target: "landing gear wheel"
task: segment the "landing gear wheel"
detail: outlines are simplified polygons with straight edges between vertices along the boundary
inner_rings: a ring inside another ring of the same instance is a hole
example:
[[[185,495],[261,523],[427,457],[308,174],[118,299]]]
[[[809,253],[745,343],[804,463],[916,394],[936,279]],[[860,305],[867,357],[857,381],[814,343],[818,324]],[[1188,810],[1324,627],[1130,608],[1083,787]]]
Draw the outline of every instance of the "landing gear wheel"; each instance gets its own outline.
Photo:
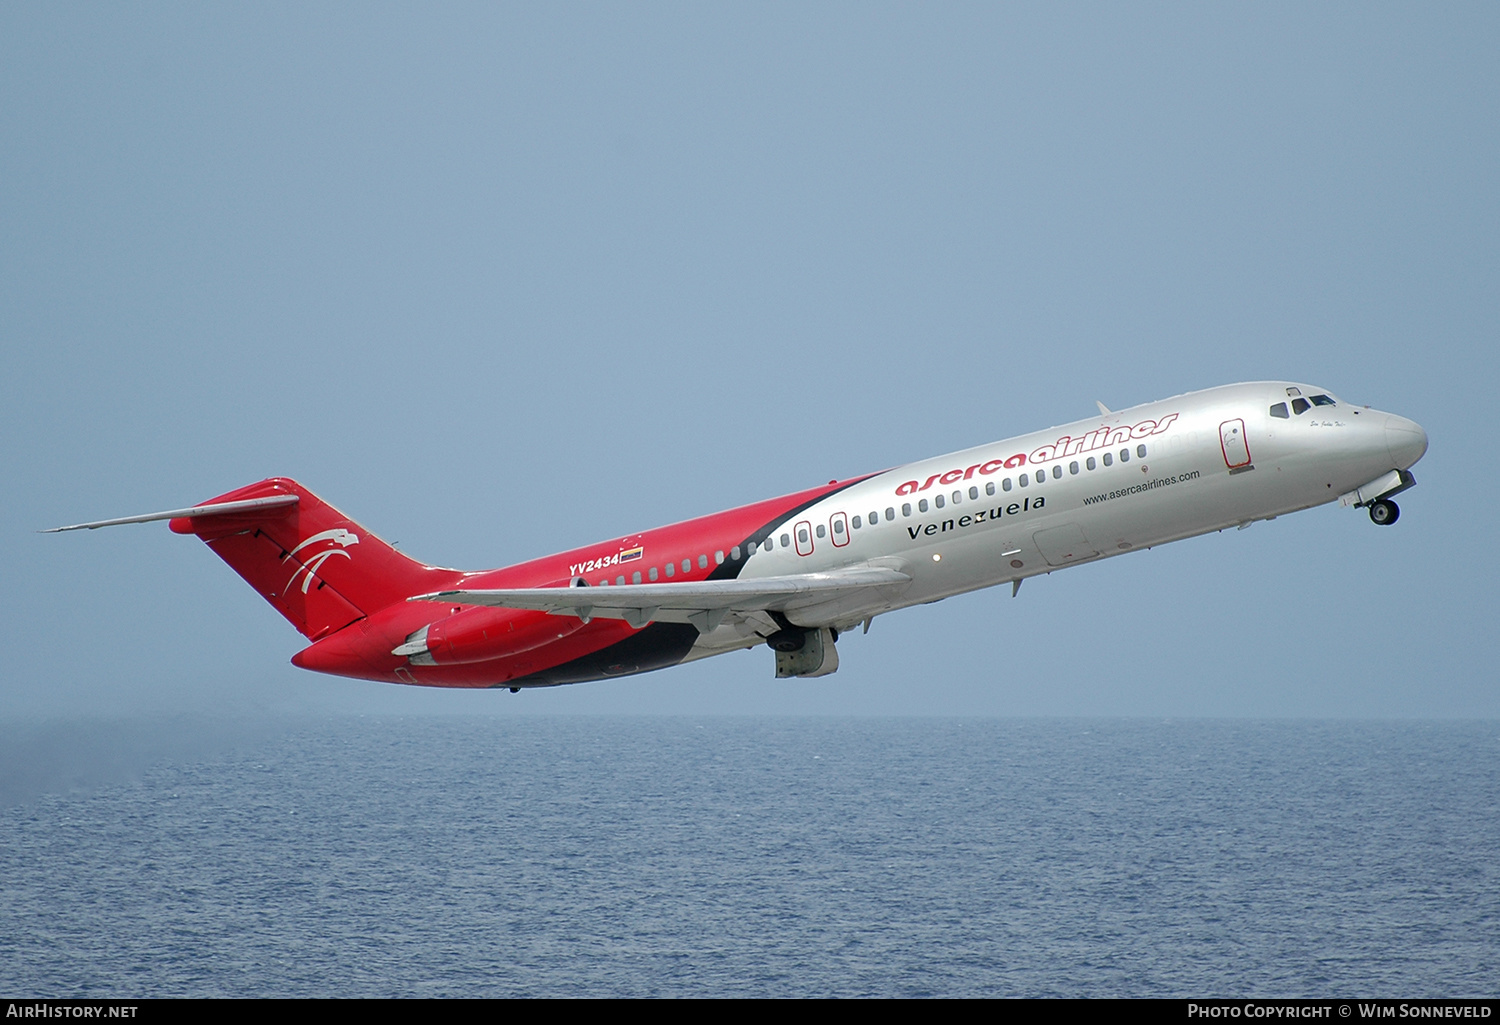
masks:
[[[1388,500],[1379,500],[1369,505],[1369,516],[1373,523],[1384,526],[1394,524],[1399,517],[1400,511],[1395,502]]]
[[[804,631],[795,629],[782,629],[766,638],[767,643],[775,652],[790,653],[800,651],[806,643],[806,635]]]

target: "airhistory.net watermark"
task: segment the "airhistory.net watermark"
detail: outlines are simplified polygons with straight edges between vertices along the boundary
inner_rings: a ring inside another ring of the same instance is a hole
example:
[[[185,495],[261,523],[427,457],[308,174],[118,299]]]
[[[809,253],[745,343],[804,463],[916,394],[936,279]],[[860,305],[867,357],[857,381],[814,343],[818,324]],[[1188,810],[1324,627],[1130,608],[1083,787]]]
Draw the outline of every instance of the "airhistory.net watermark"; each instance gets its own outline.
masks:
[[[67,1003],[50,1001],[31,1001],[27,1002],[8,1002],[5,1014],[6,1019],[65,1018],[135,1018],[138,1005],[113,1003],[97,1004]]]

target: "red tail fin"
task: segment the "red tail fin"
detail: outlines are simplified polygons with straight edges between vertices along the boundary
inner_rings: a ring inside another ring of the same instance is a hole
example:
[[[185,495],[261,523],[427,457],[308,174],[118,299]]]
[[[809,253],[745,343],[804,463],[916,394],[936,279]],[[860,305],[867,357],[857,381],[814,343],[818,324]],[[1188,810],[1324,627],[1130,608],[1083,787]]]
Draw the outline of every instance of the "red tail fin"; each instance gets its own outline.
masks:
[[[403,555],[290,478],[271,478],[214,498],[212,503],[285,495],[300,496],[295,504],[246,512],[172,519],[173,532],[197,535],[310,640],[316,640],[410,596],[450,587],[463,575],[457,571],[429,567]]]

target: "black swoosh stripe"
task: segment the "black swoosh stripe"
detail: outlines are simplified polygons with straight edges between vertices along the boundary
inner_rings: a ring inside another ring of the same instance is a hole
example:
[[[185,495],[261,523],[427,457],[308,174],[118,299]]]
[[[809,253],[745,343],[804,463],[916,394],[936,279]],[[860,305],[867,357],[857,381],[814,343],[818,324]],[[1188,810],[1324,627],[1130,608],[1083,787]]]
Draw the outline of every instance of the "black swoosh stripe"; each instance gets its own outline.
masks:
[[[688,655],[700,634],[692,624],[653,623],[621,641],[554,667],[493,685],[497,687],[550,686],[593,681],[610,677],[648,672],[678,664]],[[776,526],[816,504],[878,474],[869,474],[846,482],[786,510],[747,536],[740,544],[747,550],[750,543],[764,543]],[[736,579],[749,557],[736,561],[730,559],[715,567],[706,579],[714,580]]]

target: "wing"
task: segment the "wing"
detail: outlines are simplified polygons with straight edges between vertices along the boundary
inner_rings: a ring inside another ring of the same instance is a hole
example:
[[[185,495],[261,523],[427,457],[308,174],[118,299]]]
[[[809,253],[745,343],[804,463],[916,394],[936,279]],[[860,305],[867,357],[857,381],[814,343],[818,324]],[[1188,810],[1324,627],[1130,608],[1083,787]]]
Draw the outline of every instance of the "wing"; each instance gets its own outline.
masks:
[[[849,615],[851,610],[880,604],[886,596],[905,587],[912,580],[907,574],[885,567],[863,566],[825,572],[758,578],[671,583],[484,590],[451,590],[416,596],[412,600],[535,610],[589,620],[594,617],[622,619],[637,629],[649,622],[691,623],[702,633],[710,632],[726,619],[740,619],[761,612],[798,613],[799,625],[818,625],[820,620]]]

